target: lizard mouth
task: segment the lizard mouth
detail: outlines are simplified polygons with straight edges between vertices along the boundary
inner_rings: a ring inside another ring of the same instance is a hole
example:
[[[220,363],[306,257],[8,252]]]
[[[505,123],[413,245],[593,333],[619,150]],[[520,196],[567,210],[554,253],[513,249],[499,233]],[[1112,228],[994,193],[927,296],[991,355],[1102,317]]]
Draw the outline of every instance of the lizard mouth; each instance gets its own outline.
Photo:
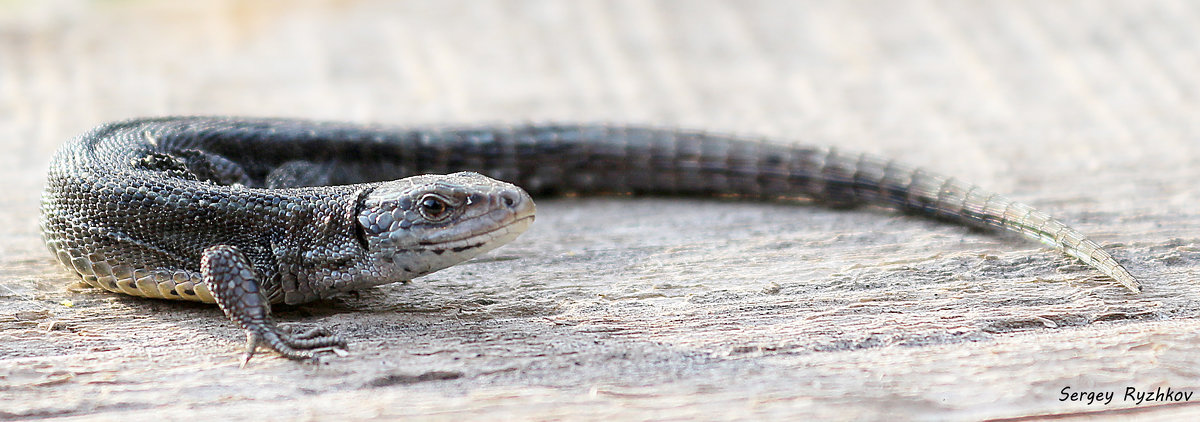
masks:
[[[422,242],[422,246],[432,246],[451,250],[455,252],[462,252],[468,249],[483,248],[481,252],[493,249],[514,239],[527,230],[536,217],[532,213],[514,218],[509,221],[482,232],[474,233],[438,242]]]

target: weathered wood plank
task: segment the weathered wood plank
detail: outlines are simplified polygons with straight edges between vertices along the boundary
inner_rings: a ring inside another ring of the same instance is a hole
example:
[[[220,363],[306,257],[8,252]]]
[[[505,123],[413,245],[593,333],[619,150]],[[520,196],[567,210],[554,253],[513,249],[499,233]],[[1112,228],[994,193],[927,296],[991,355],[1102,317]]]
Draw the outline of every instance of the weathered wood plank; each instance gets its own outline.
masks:
[[[561,2],[141,2],[0,2],[0,181],[0,372],[0,419],[63,416],[111,418],[304,418],[416,416],[431,419],[595,419],[878,418],[964,419],[1097,411],[1113,415],[1196,416],[1191,403],[1153,405],[1122,400],[1125,389],[1195,391],[1200,384],[1198,303],[1200,168],[1200,31],[1193,2],[1064,1],[1060,2],[813,1]],[[651,199],[564,199],[539,203],[539,221],[525,237],[485,259],[407,285],[374,289],[360,296],[282,312],[284,320],[334,327],[352,341],[353,355],[315,367],[269,358],[237,370],[241,334],[213,307],[121,297],[70,285],[38,240],[37,200],[48,155],[67,138],[103,121],[141,115],[194,113],[267,115],[383,122],[390,124],[538,120],[628,121],[731,131],[875,152],[965,178],[1043,208],[1103,242],[1144,281],[1145,293],[1134,296],[1070,259],[1028,243],[874,210],[832,211],[815,207]],[[1117,393],[1108,405],[1059,400],[1064,389]]]

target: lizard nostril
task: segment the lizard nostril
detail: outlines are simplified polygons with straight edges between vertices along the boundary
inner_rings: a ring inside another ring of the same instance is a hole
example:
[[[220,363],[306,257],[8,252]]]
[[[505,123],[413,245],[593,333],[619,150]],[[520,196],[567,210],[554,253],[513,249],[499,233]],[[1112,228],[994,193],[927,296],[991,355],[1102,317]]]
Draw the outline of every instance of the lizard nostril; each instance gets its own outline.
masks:
[[[513,208],[517,206],[521,201],[520,195],[516,192],[510,191],[505,191],[500,194],[501,200],[506,207]]]

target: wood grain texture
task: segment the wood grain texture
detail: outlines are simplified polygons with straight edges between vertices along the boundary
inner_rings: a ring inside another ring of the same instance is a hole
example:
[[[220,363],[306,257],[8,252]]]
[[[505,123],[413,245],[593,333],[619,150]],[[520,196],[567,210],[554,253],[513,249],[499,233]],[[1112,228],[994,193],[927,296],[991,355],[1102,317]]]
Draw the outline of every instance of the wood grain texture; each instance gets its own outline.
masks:
[[[1124,388],[1200,391],[1199,225],[1200,179],[1200,7],[1185,1],[836,2],[764,1],[233,2],[0,2],[0,175],[6,183],[0,202],[0,420],[69,415],[81,419],[217,418],[316,419],[416,416],[428,419],[802,419],[880,419],[900,414],[915,419],[972,419],[1081,412],[1158,417],[1196,417],[1195,403],[1122,403]],[[539,202],[539,221],[523,238],[483,259],[414,282],[280,313],[285,322],[326,325],[353,339],[353,355],[313,367],[271,358],[237,370],[241,335],[214,307],[140,299],[75,287],[42,245],[36,227],[38,197],[49,156],[64,140],[106,120],[161,114],[232,114],[407,124],[544,121],[613,121],[711,129],[878,153],[965,179],[1043,209],[1106,245],[1144,283],[1144,294],[1130,295],[1076,262],[1030,243],[875,210],[835,211],[815,207],[653,199],[568,199]],[[1108,406],[1058,400],[1065,388],[1118,393]]]

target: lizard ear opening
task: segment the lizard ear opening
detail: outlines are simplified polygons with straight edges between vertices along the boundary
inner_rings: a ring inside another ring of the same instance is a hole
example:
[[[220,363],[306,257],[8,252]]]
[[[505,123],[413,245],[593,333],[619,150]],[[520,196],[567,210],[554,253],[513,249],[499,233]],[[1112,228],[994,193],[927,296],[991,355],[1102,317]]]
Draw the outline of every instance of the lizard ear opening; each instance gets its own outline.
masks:
[[[354,227],[354,236],[360,247],[364,250],[369,250],[369,245],[365,232],[366,227],[358,222],[358,216],[366,208],[366,199],[370,193],[374,191],[374,187],[366,187],[358,192],[352,206],[348,208],[349,215],[347,217]]]

